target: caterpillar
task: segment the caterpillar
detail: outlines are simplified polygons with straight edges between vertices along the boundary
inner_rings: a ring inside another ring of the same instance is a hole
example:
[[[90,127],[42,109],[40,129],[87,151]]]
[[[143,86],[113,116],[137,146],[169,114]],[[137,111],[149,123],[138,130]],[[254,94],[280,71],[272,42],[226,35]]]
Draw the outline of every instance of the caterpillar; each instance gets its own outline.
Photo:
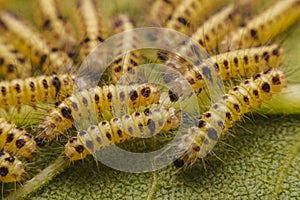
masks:
[[[5,40],[4,38],[0,38],[0,75],[1,77],[5,77],[7,80],[11,80],[17,78],[22,78],[29,77],[32,73],[32,68],[30,64],[27,60],[19,51],[6,41]]]
[[[37,23],[51,43],[51,46],[56,47],[62,50],[65,50],[69,55],[73,55],[76,42],[77,42],[71,30],[71,26],[66,19],[66,17],[62,15],[59,4],[62,2],[55,0],[35,0],[33,2],[34,10],[37,12],[33,12],[35,18],[34,18]]]
[[[222,42],[221,51],[226,51],[236,49],[246,48],[261,45],[267,43],[279,34],[285,30],[298,20],[300,16],[300,11],[299,13],[300,5],[300,0],[292,0],[288,1],[284,0],[278,0],[274,5],[270,7],[266,10],[262,12],[247,23],[245,27],[241,27],[240,29],[233,31],[229,39]]]
[[[124,54],[121,52],[126,52],[126,49],[130,49],[136,47],[139,41],[138,40],[138,35],[137,35],[132,32],[127,33],[129,34],[124,33],[121,38],[119,36],[116,42],[116,50],[115,54],[117,55],[122,55],[120,57],[115,56],[115,58],[111,66],[112,73],[111,74],[112,80],[115,82],[119,81],[120,77],[126,73],[128,72],[134,76],[135,74],[135,70],[134,70],[138,65],[139,61],[140,53],[139,51],[133,51],[129,52],[124,55],[120,54]],[[113,29],[115,34],[134,29],[134,25],[132,21],[129,16],[124,14],[119,14],[121,15],[116,16],[113,21]]]
[[[78,24],[78,28],[76,29],[80,30],[80,37],[82,38],[80,43],[81,47],[81,49],[80,53],[83,59],[84,58],[85,58],[99,43],[104,41],[106,39],[107,35],[103,25],[101,13],[98,9],[97,1],[93,0],[77,0],[77,3],[75,13],[75,17],[77,17]]]
[[[76,71],[73,65],[73,61],[69,58],[67,54],[60,50],[56,48],[51,48],[46,40],[37,31],[30,27],[30,25],[20,18],[11,12],[5,11],[0,12],[0,29],[5,36],[13,42],[16,47],[20,49],[20,51],[32,61],[32,63],[42,68],[44,72],[49,74],[53,73],[70,73]]]
[[[73,92],[74,76],[68,75],[63,75],[41,76],[35,77],[31,77],[24,79],[17,79],[10,81],[4,81],[0,82],[0,90],[1,88],[0,97],[0,107],[7,111],[11,109],[19,108],[23,105],[35,106],[37,102],[49,102],[57,100],[62,100],[68,96]]]
[[[191,85],[195,92],[201,92],[201,90],[205,88],[205,84],[206,84],[204,79],[205,71],[209,71],[209,68],[213,67],[220,73],[222,80],[227,80],[231,78],[247,77],[254,73],[258,72],[262,70],[267,67],[276,67],[282,64],[284,56],[284,50],[276,44],[272,45],[246,49],[237,50],[221,54],[215,55],[210,58],[204,60],[203,63],[194,63],[194,65],[187,63],[180,64],[185,61],[181,61],[177,62],[176,59],[172,58],[166,61],[166,66],[167,65],[181,72],[183,76]],[[194,51],[195,47],[191,46],[191,50]]]
[[[23,175],[25,174],[24,166],[22,162],[16,157],[11,155],[3,150],[0,150],[0,181],[5,182],[16,182],[21,180]]]
[[[68,160],[72,161],[79,160],[85,158],[89,154],[93,152],[97,151],[104,147],[108,146],[112,144],[121,143],[127,140],[131,139],[135,137],[141,137],[152,136],[162,131],[168,131],[172,129],[178,128],[181,122],[180,117],[180,112],[178,112],[173,108],[165,108],[157,105],[150,108],[147,108],[142,111],[135,112],[131,114],[132,115],[127,114],[119,118],[117,117],[113,118],[109,121],[104,120],[99,123],[98,126],[94,125],[90,126],[86,131],[82,130],[78,132],[78,136],[69,138],[68,143],[65,145],[64,152]]]
[[[235,4],[230,4],[222,8],[222,9],[207,20],[199,27],[196,30],[191,36],[191,39],[197,42],[202,46],[204,47],[207,52],[211,53],[215,51],[218,45],[222,40],[229,32],[231,29],[239,25],[242,21],[242,17],[240,12],[239,11],[240,7],[233,5]]]
[[[214,0],[210,1],[202,0],[185,0],[180,3],[176,8],[170,18],[166,23],[165,27],[168,28],[173,29],[180,32],[185,34],[189,34],[191,30],[192,29],[190,28],[195,26],[204,20],[205,17],[209,14],[215,9],[223,5],[224,1],[220,0]]]
[[[159,94],[157,86],[153,84],[143,84],[139,85],[122,85],[118,86],[112,85],[105,85],[102,87],[97,87],[82,91],[77,94],[74,94],[67,98],[58,105],[57,108],[51,110],[48,115],[43,118],[41,122],[38,126],[38,137],[46,141],[50,141],[62,134],[64,130],[69,129],[72,125],[74,118],[78,117],[82,117],[82,112],[79,107],[84,108],[90,106],[94,106],[95,112],[99,115],[103,117],[107,112],[111,112],[114,106],[115,110],[121,110],[129,108],[136,108],[140,106],[146,106],[150,105],[154,103],[158,103],[159,99]],[[90,103],[88,99],[90,99]]]
[[[261,105],[263,101],[270,100],[274,93],[279,93],[286,85],[286,81],[284,73],[276,69],[268,69],[260,73],[252,76],[252,78],[245,80],[238,86],[234,87],[217,102],[212,105],[209,110],[203,114],[200,120],[196,122],[195,126],[188,129],[188,133],[182,136],[177,148],[175,155],[174,164],[177,167],[186,167],[191,165],[199,158],[205,157],[212,149],[214,145],[220,137],[226,134],[228,128],[232,127],[234,123],[242,118],[244,114],[250,112],[253,107],[256,107]]]
[[[176,7],[181,1],[182,0],[155,0],[151,6],[150,10],[148,23],[149,25],[160,26],[164,26],[169,17],[171,17],[172,14]]]
[[[6,121],[5,119],[0,117],[0,148],[14,153],[14,154],[22,156],[27,158],[31,158],[35,153],[37,149],[36,141],[35,141],[33,136],[29,134],[22,128],[18,127],[14,124],[11,122]]]

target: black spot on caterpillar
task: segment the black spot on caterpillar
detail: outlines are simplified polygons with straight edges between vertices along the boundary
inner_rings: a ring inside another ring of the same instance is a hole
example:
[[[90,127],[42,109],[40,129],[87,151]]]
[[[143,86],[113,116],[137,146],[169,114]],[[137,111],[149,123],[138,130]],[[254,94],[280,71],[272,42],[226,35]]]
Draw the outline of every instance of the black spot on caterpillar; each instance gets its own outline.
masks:
[[[21,161],[16,158],[18,157],[12,156],[8,153],[2,150],[0,152],[0,181],[5,182],[16,182],[21,180],[23,175],[24,175],[25,171],[24,172],[24,167]]]

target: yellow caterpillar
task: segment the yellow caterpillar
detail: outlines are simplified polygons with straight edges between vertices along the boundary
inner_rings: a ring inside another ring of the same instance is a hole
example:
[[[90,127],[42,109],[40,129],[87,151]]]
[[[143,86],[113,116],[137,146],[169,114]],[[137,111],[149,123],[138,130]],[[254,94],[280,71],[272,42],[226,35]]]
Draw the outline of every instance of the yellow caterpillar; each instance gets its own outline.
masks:
[[[124,55],[117,57],[115,55],[115,58],[111,66],[112,73],[111,74],[113,82],[117,82],[123,74],[129,73],[134,76],[135,74],[135,68],[138,66],[139,62],[140,52],[138,51],[132,51]],[[139,43],[138,36],[132,32],[126,34],[126,32],[125,32],[122,37],[118,37],[115,48],[116,50],[115,54],[118,55],[123,54],[121,53],[127,50],[125,49],[129,49],[137,47],[138,43]],[[124,14],[119,14],[121,15],[116,16],[113,21],[113,26],[114,34],[115,34],[134,29],[134,25],[132,21],[129,16]]]
[[[151,6],[149,16],[149,25],[160,26],[164,26],[169,17],[171,17],[172,14],[176,7],[182,1],[180,0],[155,0]]]
[[[43,69],[44,72],[49,74],[56,73],[68,73],[76,71],[73,65],[73,61],[69,58],[67,54],[60,50],[56,48],[51,48],[46,40],[36,31],[28,24],[24,21],[11,12],[6,12],[4,11],[0,13],[0,30],[9,40],[13,42],[15,46],[23,52],[25,56],[29,57],[32,63]]]
[[[102,21],[101,12],[98,7],[97,2],[98,1],[92,0],[77,0],[77,4],[76,8],[75,17],[77,18],[78,24],[78,28],[76,28],[80,31],[81,45],[81,54],[82,58],[85,58],[99,43],[104,41],[106,39],[107,35]]]
[[[274,45],[245,49],[237,50],[213,56],[210,58],[203,61],[203,63],[194,63],[194,65],[187,63],[183,61],[177,61],[173,58],[168,60],[166,63],[169,66],[181,72],[183,76],[191,85],[196,92],[201,92],[202,89],[204,89],[206,84],[204,78],[205,77],[209,78],[209,75],[205,75],[211,70],[208,68],[214,67],[220,73],[222,80],[227,80],[231,78],[249,77],[252,73],[258,72],[268,67],[277,67],[283,62],[284,52],[278,45]],[[195,50],[195,46],[193,50]]]
[[[76,40],[72,33],[70,25],[66,19],[66,17],[62,15],[60,8],[60,1],[56,0],[33,0],[33,4],[35,12],[32,13],[35,15],[35,20],[46,36],[51,42],[51,46],[56,47],[62,50],[65,50],[70,55],[74,54],[75,44],[76,44]]]
[[[52,76],[44,76],[32,77],[24,79],[17,79],[10,81],[4,81],[0,82],[0,107],[8,111],[12,108],[19,108],[23,105],[27,105],[34,106],[38,102],[49,102],[57,100],[61,100],[72,94],[73,91],[74,77],[69,75],[54,75]]]
[[[256,16],[246,24],[246,26],[232,32],[231,37],[229,37],[228,41],[223,41],[222,51],[226,51],[228,50],[246,48],[261,45],[267,43],[279,34],[284,31],[294,23],[300,18],[300,11],[299,13],[300,5],[300,0],[278,0],[276,3],[260,14]]]
[[[242,118],[244,114],[250,112],[253,107],[256,107],[261,105],[263,101],[270,100],[274,93],[279,93],[286,85],[284,73],[276,69],[269,69],[259,74],[253,75],[253,77],[244,81],[238,86],[234,87],[217,102],[212,105],[209,110],[203,114],[201,118],[196,124],[197,125],[188,129],[188,133],[182,136],[181,140],[177,147],[174,163],[176,167],[186,167],[193,164],[198,158],[203,158],[210,152],[217,141],[221,136],[226,134],[227,129],[233,126],[234,123]]]
[[[192,28],[204,20],[204,18],[210,14],[213,10],[223,5],[224,1],[222,0],[209,0],[211,1],[203,0],[185,0],[180,3],[176,8],[170,18],[166,23],[166,28],[174,29],[175,30],[185,34],[189,34],[190,33]]]
[[[6,41],[5,40],[4,38],[0,38],[0,75],[1,77],[5,77],[7,80],[11,80],[17,78],[23,78],[31,76],[32,72],[32,68],[30,64],[26,59],[19,51]]]
[[[206,51],[210,53],[216,51],[216,49],[218,45],[222,40],[225,36],[229,34],[229,31],[238,26],[242,21],[242,17],[238,6],[234,6],[234,4],[229,4],[221,10],[215,14],[207,20],[192,34],[191,39],[197,42],[202,46],[204,47]]]
[[[18,160],[18,158],[14,156],[12,156],[6,152],[2,150],[0,152],[0,181],[5,182],[16,182],[21,180],[23,175],[25,174],[24,166],[20,160]]]
[[[180,112],[176,112],[175,108],[166,108],[159,106],[154,106],[139,112],[135,112],[130,115],[129,114],[125,115],[120,118],[115,117],[108,121],[101,121],[98,126],[94,125],[89,127],[86,131],[79,131],[78,136],[69,138],[68,142],[65,146],[64,152],[67,158],[71,161],[79,160],[85,158],[87,155],[111,144],[121,143],[127,140],[131,139],[135,137],[139,137],[152,136],[162,131],[167,131],[176,128],[180,125]]]
[[[55,109],[51,110],[47,116],[43,118],[41,123],[38,126],[39,137],[46,141],[50,141],[54,139],[72,126],[74,120],[77,116],[82,117],[83,111],[79,108],[85,108],[89,106],[94,106],[96,113],[101,116],[105,115],[105,113],[112,111],[112,106],[116,106],[115,110],[120,110],[130,108],[137,108],[140,106],[146,106],[150,105],[154,103],[158,103],[159,99],[159,95],[157,86],[153,84],[143,84],[139,85],[130,85],[128,86],[124,85],[120,86],[110,85],[106,85],[102,87],[97,87],[82,91],[77,94],[74,94],[60,103]],[[120,105],[122,108],[119,109]]]
[[[31,158],[35,153],[37,149],[36,143],[33,136],[27,133],[23,128],[19,128],[14,124],[11,122],[9,122],[4,119],[0,117],[0,148],[14,153],[14,154],[22,156],[27,158]]]

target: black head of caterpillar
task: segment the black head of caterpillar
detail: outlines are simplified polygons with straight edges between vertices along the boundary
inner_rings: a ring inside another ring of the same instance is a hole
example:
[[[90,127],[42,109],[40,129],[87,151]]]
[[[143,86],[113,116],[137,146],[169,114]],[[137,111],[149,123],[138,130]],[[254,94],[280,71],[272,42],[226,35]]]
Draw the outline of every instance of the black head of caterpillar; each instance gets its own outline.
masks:
[[[11,122],[9,122],[2,118],[0,118],[0,148],[12,152],[17,155],[24,156],[22,157],[30,158],[36,153],[37,147],[36,142],[33,136],[28,133],[22,128],[17,127],[16,125]]]
[[[0,107],[8,111],[14,107],[20,108],[21,106],[26,105],[35,106],[39,102],[49,102],[53,101],[62,100],[68,96],[73,92],[74,76],[68,75],[55,75],[51,76],[44,76],[32,77],[24,79],[17,79],[10,81],[0,81],[0,103],[1,101]]]
[[[246,48],[265,44],[269,42],[282,32],[288,28],[300,18],[300,11],[299,13],[300,5],[300,0],[291,0],[287,1],[283,0],[279,0],[273,5],[266,9],[268,10],[263,11],[258,15],[251,19],[245,26],[233,31],[228,39],[228,41],[224,40],[220,50],[223,51]]]
[[[21,180],[23,175],[25,174],[24,166],[21,161],[16,158],[18,157],[13,156],[2,150],[0,150],[0,181],[5,182],[17,182]]]
[[[210,152],[217,141],[222,135],[226,134],[227,129],[233,126],[234,122],[242,118],[244,114],[250,111],[252,107],[259,106],[262,102],[270,99],[274,93],[278,93],[286,86],[284,73],[275,69],[268,69],[263,72],[255,75],[250,79],[243,81],[240,85],[235,87],[228,92],[228,94],[223,95],[219,102],[212,105],[208,112],[204,113],[201,118],[196,124],[196,126],[189,128],[187,134],[183,135],[179,144],[178,144],[174,163],[176,167],[186,167],[193,164],[198,158],[203,158]]]
[[[94,106],[96,114],[103,117],[107,112],[112,113],[112,106],[125,106],[129,108],[136,108],[140,106],[146,106],[150,105],[154,103],[158,103],[159,99],[159,94],[157,86],[153,84],[149,84],[145,84],[137,85],[132,85],[116,87],[115,85],[106,85],[101,87],[97,87],[82,91],[77,94],[74,94],[60,103],[56,108],[51,110],[48,115],[44,117],[38,127],[39,137],[46,141],[50,141],[62,134],[65,130],[70,128],[74,122],[74,118],[77,119],[82,117],[82,108],[85,108],[89,106]]]
[[[138,137],[147,137],[152,136],[162,131],[167,131],[176,128],[178,128],[181,122],[181,113],[173,108],[166,108],[159,106],[152,106],[151,108],[147,108],[142,111],[132,113],[131,115],[128,114],[123,116],[120,118],[115,117],[108,121],[102,121],[96,126],[91,126],[85,131],[80,131],[77,137],[71,137],[65,147],[64,151],[67,158],[71,161],[79,160],[85,158],[87,155],[99,150],[109,145],[124,142],[125,140],[132,139]]]

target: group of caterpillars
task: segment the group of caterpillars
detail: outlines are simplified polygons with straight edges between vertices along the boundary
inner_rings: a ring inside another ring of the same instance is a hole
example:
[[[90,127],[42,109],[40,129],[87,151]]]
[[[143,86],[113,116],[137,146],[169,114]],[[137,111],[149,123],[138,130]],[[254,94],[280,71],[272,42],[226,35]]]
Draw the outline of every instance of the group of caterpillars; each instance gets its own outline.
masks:
[[[0,82],[0,108],[8,113],[12,109],[19,109],[24,105],[35,107],[39,102],[48,103],[56,102],[46,115],[41,117],[40,122],[35,129],[37,133],[33,136],[11,122],[0,117],[0,181],[5,182],[20,182],[25,171],[22,162],[15,156],[32,157],[37,150],[37,141],[51,142],[70,128],[76,120],[88,116],[93,109],[101,120],[97,126],[93,125],[84,130],[78,131],[78,135],[69,138],[64,150],[67,159],[73,161],[82,159],[96,151],[109,145],[137,137],[152,136],[162,131],[168,131],[178,128],[183,120],[181,109],[162,103],[160,87],[154,83],[137,83],[126,85],[116,85],[120,76],[127,73],[134,74],[141,60],[141,52],[133,51],[121,57],[116,57],[110,68],[110,76],[113,83],[95,87],[74,93],[75,83],[76,64],[83,60],[94,48],[108,37],[109,32],[114,34],[135,28],[128,14],[121,14],[112,20],[111,32],[105,28],[102,18],[102,13],[95,0],[77,0],[74,6],[74,14],[79,35],[77,39],[70,23],[63,14],[59,0],[33,0],[33,5],[37,6],[36,22],[43,35],[22,19],[11,12],[0,11],[0,76],[7,79]],[[275,37],[296,22],[300,17],[300,0],[277,0],[267,9],[253,17],[253,11],[259,6],[259,0],[239,0],[238,2],[226,5],[226,0],[154,0],[147,18],[148,25],[170,28],[190,36],[192,42],[185,42],[176,53],[168,52],[160,52],[157,57],[167,66],[179,72],[188,82],[197,95],[207,87],[205,78],[212,68],[219,73],[222,80],[249,78],[230,89],[202,115],[200,119],[195,120],[195,126],[190,127],[187,133],[182,136],[175,153],[174,163],[176,167],[185,167],[191,165],[199,158],[205,157],[212,149],[219,138],[226,134],[227,129],[231,127],[254,107],[258,107],[265,101],[270,99],[274,93],[279,93],[286,85],[285,74],[277,68],[283,63],[284,49],[272,42]],[[180,57],[181,53],[185,54],[197,54],[201,45],[211,55],[200,62],[191,62]],[[104,119],[107,113],[112,113],[115,105],[129,107],[130,112],[120,116]],[[137,35],[127,35],[117,46],[121,47],[127,42],[134,48],[139,40]],[[168,93],[170,102],[177,102],[179,97],[170,90]],[[31,78],[36,67],[42,74]],[[245,7],[252,8],[249,12],[244,12]],[[91,108],[84,111],[81,108]]]

